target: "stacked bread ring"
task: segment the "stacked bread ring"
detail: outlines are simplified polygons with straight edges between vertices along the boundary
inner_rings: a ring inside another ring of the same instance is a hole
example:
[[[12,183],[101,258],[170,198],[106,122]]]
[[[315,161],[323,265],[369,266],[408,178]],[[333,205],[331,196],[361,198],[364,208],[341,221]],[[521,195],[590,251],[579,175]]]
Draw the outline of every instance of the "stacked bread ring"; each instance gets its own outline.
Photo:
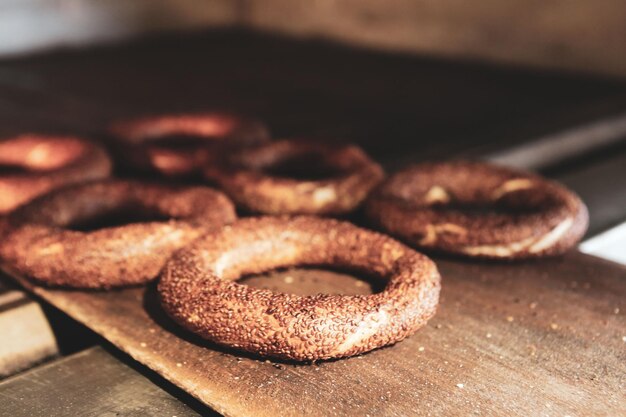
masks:
[[[139,118],[116,123],[111,127],[110,131],[125,166],[131,170],[150,173],[155,172],[171,177],[187,176],[201,173],[202,166],[227,151],[241,147],[265,142],[270,138],[266,126],[258,120],[224,112],[211,112],[209,113],[174,114]]]
[[[0,209],[13,210],[3,221],[0,257],[7,268],[45,285],[98,289],[144,284],[160,276],[158,289],[164,310],[183,327],[215,343],[267,357],[299,361],[348,357],[398,342],[416,332],[436,313],[441,280],[434,262],[411,247],[472,257],[512,260],[561,254],[576,244],[587,228],[588,216],[583,202],[565,187],[532,174],[478,162],[425,163],[398,171],[385,180],[383,169],[357,146],[287,139],[271,141],[261,122],[224,113],[166,115],[118,123],[112,127],[121,163],[132,171],[180,177],[201,174],[225,193],[203,186],[168,185],[121,179],[95,179],[109,175],[110,163],[101,149],[74,138],[54,138],[55,153],[41,144],[41,137],[26,136],[0,143],[0,164],[18,165],[34,171],[46,169],[54,179],[46,182],[41,175],[23,195],[12,194],[0,175]],[[387,280],[383,291],[366,296],[330,295],[299,296],[252,288],[236,282],[242,276],[295,266],[322,266],[360,271]],[[345,220],[362,206],[364,216],[353,216],[405,242],[354,225]],[[178,146],[159,142],[176,134],[203,139]],[[118,219],[124,214],[135,216],[132,222],[122,225],[102,224],[104,215]],[[237,220],[235,205],[245,214],[264,214]],[[87,227],[94,220],[101,222],[97,227]],[[86,182],[78,179],[79,168]],[[342,222],[327,216],[342,216]]]
[[[70,136],[60,136],[29,134],[25,134],[0,141],[0,215],[7,213],[37,196],[58,187],[69,184],[107,177],[111,170],[111,163],[107,154],[100,146],[81,138]]]

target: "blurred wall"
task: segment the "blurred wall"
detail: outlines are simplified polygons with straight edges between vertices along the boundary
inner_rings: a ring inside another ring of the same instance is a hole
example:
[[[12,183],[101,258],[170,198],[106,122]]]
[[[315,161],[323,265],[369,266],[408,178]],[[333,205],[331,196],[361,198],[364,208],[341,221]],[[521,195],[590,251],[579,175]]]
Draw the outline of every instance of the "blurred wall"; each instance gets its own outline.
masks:
[[[317,35],[378,47],[480,59],[546,67],[600,72],[626,76],[626,0],[356,0],[252,0],[247,2],[246,21],[251,26],[302,36]]]
[[[0,55],[19,54],[58,46],[94,44],[159,31],[233,25],[237,20],[238,3],[230,0],[0,0]]]
[[[13,53],[62,44],[81,44],[118,38],[157,30],[222,26],[246,27],[303,37],[314,36],[379,48],[561,69],[626,76],[626,0],[232,0],[0,0],[0,54]]]

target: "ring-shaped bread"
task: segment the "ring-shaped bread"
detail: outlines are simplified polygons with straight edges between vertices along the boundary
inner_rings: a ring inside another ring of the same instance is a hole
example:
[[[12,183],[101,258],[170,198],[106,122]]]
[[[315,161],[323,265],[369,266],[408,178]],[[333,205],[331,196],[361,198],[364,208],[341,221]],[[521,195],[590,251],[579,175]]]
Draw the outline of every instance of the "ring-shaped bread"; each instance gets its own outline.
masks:
[[[107,177],[111,171],[111,162],[106,152],[99,146],[87,140],[71,136],[60,136],[33,134],[25,134],[0,140],[0,215],[7,213],[37,196],[60,186]]]
[[[142,284],[156,277],[171,254],[210,229],[234,221],[236,217],[233,205],[225,195],[208,187],[186,187],[117,180],[107,180],[81,184],[57,190],[36,199],[14,211],[7,218],[7,235],[0,243],[0,257],[9,268],[46,285],[82,288],[106,288]],[[105,217],[116,219],[130,214],[139,219],[132,223],[81,231],[81,225]]]
[[[265,125],[258,120],[229,113],[217,112],[201,113],[175,114],[146,117],[115,123],[110,130],[120,157],[120,161],[130,170],[150,173],[156,172],[165,176],[176,177],[193,175],[201,173],[201,168],[214,159],[219,159],[223,153],[241,147],[267,142],[269,138],[269,132]]]
[[[288,360],[305,361],[352,356],[400,341],[417,331],[435,314],[440,288],[440,277],[436,266],[430,259],[388,236],[360,228],[349,223],[326,218],[298,216],[245,218],[202,237],[174,255],[164,269],[158,288],[164,309],[180,325],[217,344],[265,356]],[[312,296],[302,296],[255,288],[234,282],[243,276],[291,266],[322,266],[359,271],[377,276],[388,281],[381,292],[368,295],[340,295],[320,294]]]
[[[206,178],[220,187],[241,207],[251,212],[276,215],[283,214],[343,215],[355,210],[364,200],[368,194],[385,177],[382,168],[365,154],[359,147],[352,145],[331,144],[301,140],[280,140],[241,150],[224,163],[208,165],[205,170]],[[289,166],[292,171],[306,171],[310,169],[324,173],[323,178],[294,178],[288,173],[284,175],[274,173],[284,166]]]
[[[418,164],[391,175],[366,202],[366,216],[379,228],[417,247],[473,257],[508,259],[520,259],[561,254],[576,244],[585,233],[588,223],[588,214],[585,204],[571,191],[557,183],[533,174],[481,162],[456,161]]]

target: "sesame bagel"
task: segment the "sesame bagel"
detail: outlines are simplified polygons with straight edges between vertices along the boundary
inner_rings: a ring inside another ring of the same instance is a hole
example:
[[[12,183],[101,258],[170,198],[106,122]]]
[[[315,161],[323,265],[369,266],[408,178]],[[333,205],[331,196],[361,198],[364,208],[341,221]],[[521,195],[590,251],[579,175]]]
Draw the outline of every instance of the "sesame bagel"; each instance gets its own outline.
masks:
[[[18,136],[0,140],[0,215],[7,213],[37,196],[57,187],[69,184],[107,177],[111,171],[111,163],[109,157],[102,148],[91,142],[77,137],[67,136],[57,136],[33,134],[24,134]]]
[[[588,223],[588,213],[586,207],[574,193],[563,186],[534,174],[478,162],[458,162],[426,163],[410,167],[391,176],[369,199],[366,205],[366,215],[375,225],[417,247],[437,250],[472,257],[510,259],[530,258],[561,254],[576,244],[585,233]]]
[[[435,314],[440,288],[440,277],[434,262],[388,236],[363,229],[346,222],[314,217],[300,216],[296,217],[264,217],[243,219],[203,237],[175,254],[165,267],[158,288],[164,309],[180,325],[214,343],[267,357],[299,361],[349,357],[400,341],[417,331]],[[301,296],[254,288],[234,282],[245,275],[260,273],[277,268],[312,265],[354,270],[376,275],[388,281],[383,291],[370,295],[340,295],[320,294],[312,296]]]
[[[121,162],[131,170],[152,173],[156,172],[166,176],[188,176],[200,173],[200,168],[209,161],[217,157],[225,150],[269,141],[269,133],[264,124],[257,120],[228,113],[200,113],[198,114],[176,114],[148,117],[115,123],[110,130],[119,153]]]
[[[359,147],[352,145],[335,145],[299,140],[281,140],[245,149],[233,155],[226,163],[208,166],[205,171],[207,179],[218,184],[238,205],[250,212],[268,214],[299,214],[342,215],[350,212],[359,206],[369,193],[384,177],[383,169],[368,157]],[[329,174],[319,178],[297,178],[287,171],[284,175],[280,172],[281,167],[292,171],[302,171],[305,175],[309,169]]]
[[[77,185],[54,191],[35,200],[15,211],[8,218],[8,234],[0,244],[0,258],[12,269],[47,285],[81,288],[106,288],[145,283],[157,276],[165,262],[173,252],[212,228],[234,221],[236,217],[232,203],[221,193],[206,187],[178,187],[117,180],[109,180]],[[140,218],[139,222],[87,231],[79,229],[81,225],[104,216],[117,217],[130,213]],[[152,219],[156,221],[141,222],[141,218]]]

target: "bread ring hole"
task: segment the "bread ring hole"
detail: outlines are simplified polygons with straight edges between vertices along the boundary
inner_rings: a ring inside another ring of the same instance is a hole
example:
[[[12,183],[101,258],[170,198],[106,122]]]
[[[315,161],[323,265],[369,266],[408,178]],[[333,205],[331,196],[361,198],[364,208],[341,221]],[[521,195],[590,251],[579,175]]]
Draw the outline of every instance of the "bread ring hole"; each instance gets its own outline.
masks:
[[[512,209],[504,208],[492,203],[464,203],[456,201],[443,205],[433,205],[433,208],[438,211],[449,212],[462,212],[467,215],[472,215],[476,216],[487,215],[495,213],[501,214],[510,213]]]
[[[296,267],[285,269],[276,269],[266,273],[243,276],[238,282],[252,287],[271,290],[277,292],[288,293],[303,296],[319,294],[366,295],[381,292],[386,284],[381,278],[348,271],[318,267]]]
[[[143,207],[130,205],[123,207],[117,207],[107,210],[89,213],[76,219],[65,227],[70,230],[84,232],[89,232],[106,228],[119,227],[131,224],[158,222],[165,222],[172,218],[156,210],[150,210]]]
[[[19,175],[27,174],[29,171],[26,167],[16,164],[0,164],[0,176],[4,176]]]
[[[539,202],[534,202],[529,200],[523,199],[503,199],[495,202],[489,201],[465,201],[453,200],[445,204],[434,204],[430,207],[437,211],[447,213],[462,212],[464,215],[478,217],[494,215],[517,215],[534,214],[545,210],[545,206]]]
[[[522,214],[530,214],[544,211],[551,208],[561,206],[562,200],[549,188],[537,188],[519,190],[508,193],[499,198],[493,205],[500,210],[511,212],[511,211]]]
[[[258,170],[272,177],[292,179],[302,181],[316,181],[334,178],[344,175],[346,170],[341,169],[334,164],[330,163],[322,154],[314,152],[309,153],[290,155],[284,155],[257,167]]]
[[[151,145],[163,150],[180,151],[191,151],[196,149],[199,147],[215,145],[221,142],[224,138],[217,136],[201,136],[189,134],[169,134],[163,136],[155,137],[150,140]]]

